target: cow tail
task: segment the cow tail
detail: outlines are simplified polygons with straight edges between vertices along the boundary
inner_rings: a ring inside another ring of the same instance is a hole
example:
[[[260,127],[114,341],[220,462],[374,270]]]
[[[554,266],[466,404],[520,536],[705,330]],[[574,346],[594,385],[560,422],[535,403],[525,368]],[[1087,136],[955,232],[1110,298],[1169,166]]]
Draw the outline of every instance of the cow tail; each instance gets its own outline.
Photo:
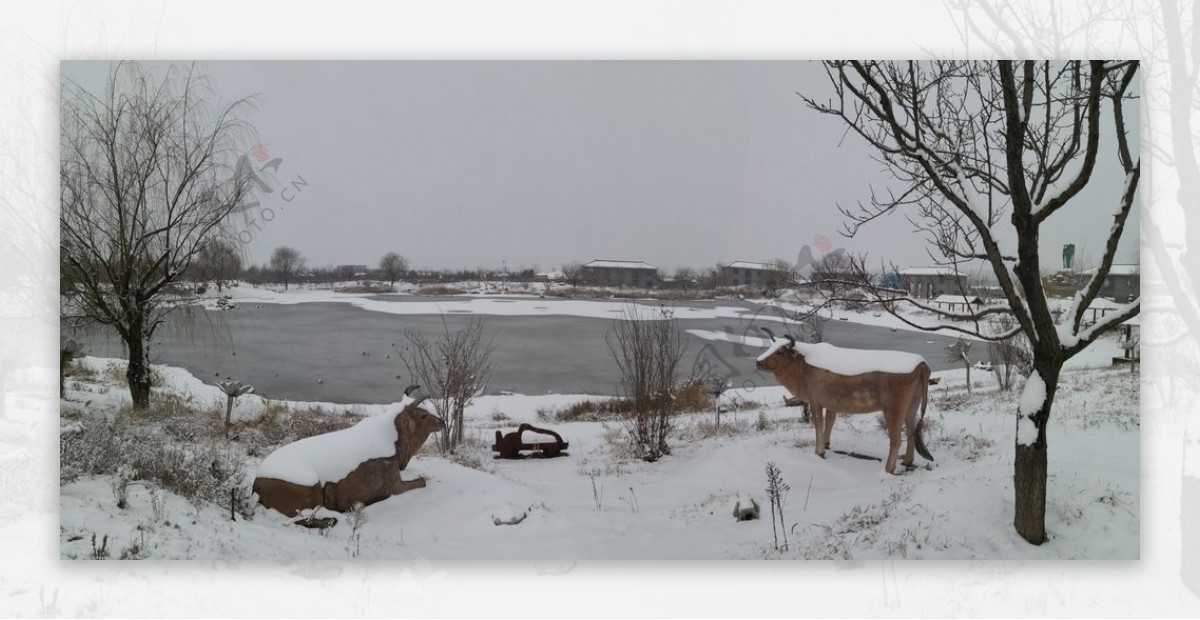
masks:
[[[921,382],[922,396],[922,400],[920,418],[916,425],[915,431],[913,434],[913,438],[917,452],[924,458],[930,461],[934,461],[934,457],[929,452],[923,441],[922,434],[925,415],[929,398],[929,377],[931,373],[927,365]]]

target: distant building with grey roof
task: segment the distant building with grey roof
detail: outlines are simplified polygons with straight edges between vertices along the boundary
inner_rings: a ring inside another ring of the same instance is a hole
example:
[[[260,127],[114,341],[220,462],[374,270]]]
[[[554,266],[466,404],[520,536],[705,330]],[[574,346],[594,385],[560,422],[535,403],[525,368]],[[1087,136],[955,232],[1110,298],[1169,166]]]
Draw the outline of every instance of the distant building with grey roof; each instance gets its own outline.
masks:
[[[611,260],[598,259],[582,265],[583,281],[589,285],[640,288],[652,288],[658,285],[659,281],[658,268],[643,261]]]

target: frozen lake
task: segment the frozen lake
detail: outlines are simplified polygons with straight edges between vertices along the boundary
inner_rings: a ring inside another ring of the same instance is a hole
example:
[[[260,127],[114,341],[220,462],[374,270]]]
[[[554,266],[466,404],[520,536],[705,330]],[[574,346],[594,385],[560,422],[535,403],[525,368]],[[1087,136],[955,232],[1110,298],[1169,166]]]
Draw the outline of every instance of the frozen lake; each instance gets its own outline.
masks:
[[[351,403],[382,403],[398,401],[409,378],[394,346],[403,346],[405,329],[435,335],[443,331],[443,321],[452,330],[465,326],[474,316],[463,299],[437,298],[443,314],[394,314],[367,310],[344,303],[319,302],[290,304],[241,303],[233,310],[214,312],[188,308],[199,320],[173,320],[158,329],[152,348],[153,363],[184,367],[206,382],[213,382],[217,375],[232,376],[255,385],[256,392],[270,398]],[[487,334],[495,339],[494,372],[486,392],[616,394],[618,374],[603,337],[611,328],[612,319],[548,314],[544,316],[484,316]],[[942,360],[949,337],[838,321],[827,323],[824,340],[836,345],[855,348],[900,350],[921,354],[934,370],[950,367]],[[683,328],[761,337],[760,324],[780,332],[781,323],[755,316],[761,306],[729,300],[692,302],[674,304]],[[756,372],[753,361],[759,349],[729,342],[711,341],[688,334],[680,371],[685,374],[700,360],[717,368],[737,386],[776,385],[773,378]],[[87,355],[124,358],[123,345],[114,337],[87,337]],[[429,302],[428,298],[384,295],[373,300],[398,303]],[[538,298],[538,306],[585,302]],[[532,303],[527,299],[492,299],[493,303]],[[722,318],[711,318],[713,308],[720,306]],[[689,312],[710,316],[688,319]]]

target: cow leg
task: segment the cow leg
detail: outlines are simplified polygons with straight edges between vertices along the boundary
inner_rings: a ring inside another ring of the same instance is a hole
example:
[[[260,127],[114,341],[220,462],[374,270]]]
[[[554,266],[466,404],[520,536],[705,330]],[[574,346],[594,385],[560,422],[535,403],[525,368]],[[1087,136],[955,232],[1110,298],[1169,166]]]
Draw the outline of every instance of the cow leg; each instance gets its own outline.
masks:
[[[915,443],[917,428],[919,411],[921,400],[921,394],[920,390],[916,390],[910,404],[905,423],[906,431],[906,448],[904,457],[902,463],[905,467],[912,467],[915,457]]]
[[[824,422],[825,414],[824,410],[818,403],[812,402],[810,408],[815,436],[815,454],[821,458],[825,458],[825,448],[826,444],[824,436]]]
[[[890,443],[888,456],[885,462],[885,471],[890,474],[895,474],[896,460],[899,454],[904,422],[902,415],[903,411],[892,409],[894,410],[885,412],[885,416],[887,423],[887,429]]]
[[[832,429],[836,418],[836,413],[828,410],[827,409],[824,413],[823,440],[825,449],[829,449],[830,447]]]
[[[426,487],[426,480],[422,477],[418,477],[410,481],[403,481],[399,475],[397,475],[395,484],[393,484],[390,490],[392,495],[397,495],[413,489],[422,488]]]

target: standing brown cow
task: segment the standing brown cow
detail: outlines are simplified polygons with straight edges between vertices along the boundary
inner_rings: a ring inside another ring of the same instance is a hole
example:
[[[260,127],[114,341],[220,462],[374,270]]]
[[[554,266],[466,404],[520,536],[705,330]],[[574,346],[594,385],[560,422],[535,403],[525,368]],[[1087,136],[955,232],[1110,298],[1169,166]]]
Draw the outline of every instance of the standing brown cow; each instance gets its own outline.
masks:
[[[845,414],[883,412],[891,446],[884,470],[895,474],[895,464],[900,448],[902,427],[907,429],[908,441],[903,464],[910,467],[914,460],[914,449],[930,461],[934,460],[923,443],[921,428],[928,400],[929,366],[919,355],[890,351],[868,351],[836,348],[831,345],[798,343],[789,335],[779,339],[765,326],[763,330],[772,338],[772,345],[757,359],[757,368],[772,372],[779,383],[789,390],[794,397],[810,405],[816,438],[816,454],[824,459],[835,417],[839,413]]]
[[[408,399],[408,395],[417,388],[413,386],[406,390],[406,402],[397,413],[371,416],[349,428],[304,439],[285,445],[269,455],[260,464],[253,488],[261,504],[289,516],[295,516],[302,510],[320,506],[334,511],[347,512],[357,503],[368,505],[425,485],[425,479],[402,480],[401,472],[431,434],[445,428],[443,420],[419,407],[426,398]]]

